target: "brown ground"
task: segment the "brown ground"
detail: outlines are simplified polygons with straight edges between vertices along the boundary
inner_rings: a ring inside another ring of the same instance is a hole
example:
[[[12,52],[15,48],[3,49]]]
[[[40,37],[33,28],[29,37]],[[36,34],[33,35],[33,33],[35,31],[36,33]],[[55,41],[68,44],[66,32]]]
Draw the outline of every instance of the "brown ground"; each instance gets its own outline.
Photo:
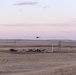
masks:
[[[0,52],[0,75],[76,75],[76,53],[40,53],[36,54],[38,53],[34,54],[16,54],[6,53]]]

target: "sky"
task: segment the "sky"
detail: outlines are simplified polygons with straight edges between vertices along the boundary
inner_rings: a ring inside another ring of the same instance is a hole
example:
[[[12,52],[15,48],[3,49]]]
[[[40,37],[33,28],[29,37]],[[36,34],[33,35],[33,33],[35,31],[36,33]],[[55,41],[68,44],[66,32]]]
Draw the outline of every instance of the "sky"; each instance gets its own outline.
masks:
[[[37,39],[36,37],[37,36],[41,37],[39,38],[38,39],[65,39],[76,40],[76,0],[0,0],[0,39]]]

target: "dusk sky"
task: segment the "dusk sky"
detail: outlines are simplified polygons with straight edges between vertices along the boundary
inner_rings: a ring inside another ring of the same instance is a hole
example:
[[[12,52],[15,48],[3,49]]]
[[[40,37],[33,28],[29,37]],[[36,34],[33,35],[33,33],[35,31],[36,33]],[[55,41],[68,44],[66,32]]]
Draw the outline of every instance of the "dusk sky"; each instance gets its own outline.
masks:
[[[38,39],[65,39],[76,40],[76,0],[0,0],[0,39],[36,39],[35,37],[37,36],[42,37]]]

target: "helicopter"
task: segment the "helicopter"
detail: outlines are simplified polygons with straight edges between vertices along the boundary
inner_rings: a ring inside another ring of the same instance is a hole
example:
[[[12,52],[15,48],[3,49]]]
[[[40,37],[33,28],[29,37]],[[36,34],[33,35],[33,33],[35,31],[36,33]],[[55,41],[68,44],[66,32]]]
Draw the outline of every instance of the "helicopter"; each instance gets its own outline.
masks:
[[[40,38],[38,35],[36,38]]]

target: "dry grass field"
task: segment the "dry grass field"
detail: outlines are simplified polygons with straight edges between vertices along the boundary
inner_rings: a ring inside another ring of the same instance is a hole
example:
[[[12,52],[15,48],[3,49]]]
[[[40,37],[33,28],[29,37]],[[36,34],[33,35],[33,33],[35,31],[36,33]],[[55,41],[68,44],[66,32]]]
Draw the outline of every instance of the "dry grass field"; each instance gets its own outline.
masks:
[[[19,40],[15,39],[17,40],[13,40],[9,39],[11,40],[5,40],[7,39],[3,40],[0,39],[0,51],[2,51],[6,50],[6,51],[12,48],[15,49],[19,50],[17,51],[23,50],[27,51],[29,49],[45,49],[46,51],[50,51],[51,52],[52,51],[52,47],[53,47],[53,51],[55,51],[59,52],[57,51],[62,52],[74,52],[75,54],[76,50],[76,41],[70,40]]]
[[[42,53],[26,54],[18,54],[8,53],[0,52],[0,75],[76,75],[76,53]]]
[[[47,40],[36,40],[38,41],[34,40],[33,41],[31,40],[16,40],[18,41],[14,40],[0,40],[0,75],[76,75],[76,41],[55,41],[49,40],[51,41]],[[45,53],[24,53],[22,52],[32,48],[33,49],[45,49],[47,52],[47,50],[51,51],[52,50],[52,46],[53,44],[53,48],[54,52],[52,53],[48,52],[50,53],[43,52]],[[17,53],[13,53],[8,50],[11,48],[18,49],[18,52]]]

